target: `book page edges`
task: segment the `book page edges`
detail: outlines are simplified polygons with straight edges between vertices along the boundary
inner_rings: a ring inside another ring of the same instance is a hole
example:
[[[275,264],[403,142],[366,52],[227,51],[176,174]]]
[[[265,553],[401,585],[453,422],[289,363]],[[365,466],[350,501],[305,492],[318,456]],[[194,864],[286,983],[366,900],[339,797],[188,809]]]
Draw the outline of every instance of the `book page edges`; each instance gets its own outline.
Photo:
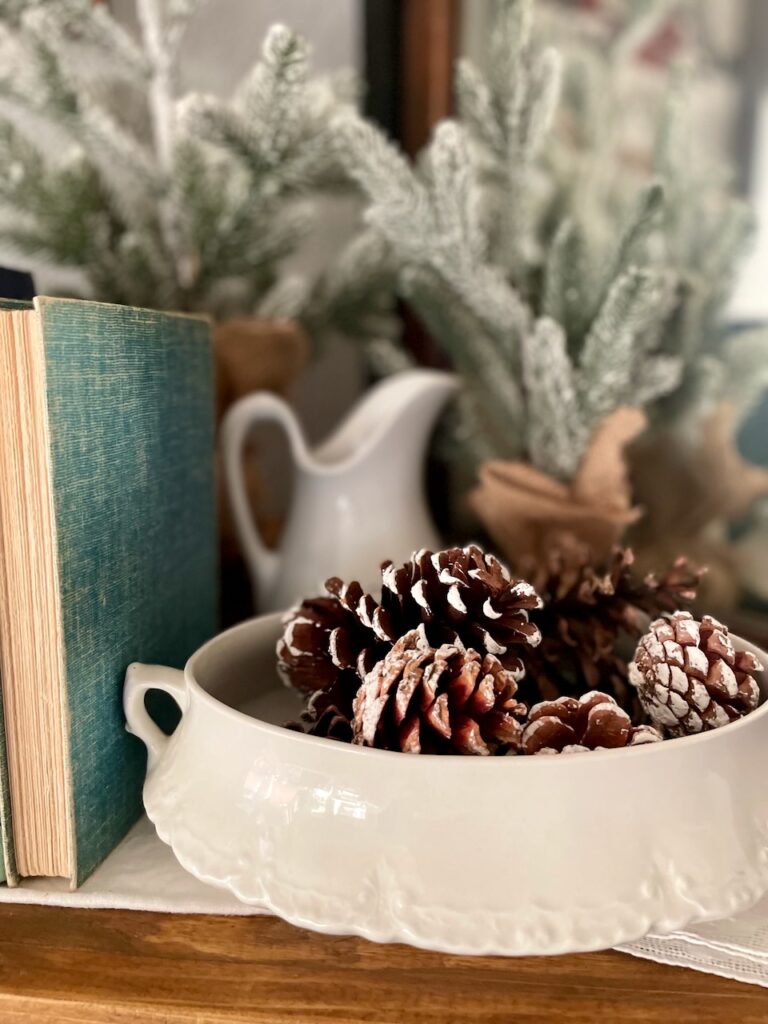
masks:
[[[52,532],[53,550],[55,554],[53,569],[55,581],[54,591],[56,630],[56,647],[58,660],[59,720],[62,744],[66,815],[66,844],[67,876],[73,891],[77,886],[77,846],[74,803],[74,791],[70,750],[71,717],[68,702],[66,659],[61,601],[60,569],[58,535],[54,498],[52,455],[49,418],[47,411],[48,400],[47,377],[45,365],[45,343],[42,307],[37,296],[33,301],[33,311],[31,315],[36,342],[42,358],[42,395],[45,407],[44,421],[46,476],[48,483],[48,508]]]
[[[52,533],[54,557],[54,590],[56,633],[56,647],[58,660],[59,720],[63,758],[63,773],[65,790],[67,875],[71,890],[77,888],[78,881],[77,856],[77,845],[72,762],[70,750],[71,718],[67,688],[67,672],[61,599],[61,572],[57,522],[54,498],[52,455],[48,410],[48,399],[43,312],[40,301],[36,297],[33,301],[34,310],[32,314],[33,328],[42,359],[42,392],[45,408],[44,424],[45,442],[46,478],[48,482],[48,508]]]
[[[8,497],[2,570],[6,594],[19,595],[14,614],[9,603],[3,618],[3,674],[5,679],[6,731],[9,779],[18,870],[21,875],[47,874],[73,878],[75,859],[71,776],[68,754],[68,729],[64,651],[45,368],[46,359],[41,320],[37,312],[12,311],[2,314],[6,368],[4,396],[8,408],[4,424],[6,471],[15,488],[6,483]]]

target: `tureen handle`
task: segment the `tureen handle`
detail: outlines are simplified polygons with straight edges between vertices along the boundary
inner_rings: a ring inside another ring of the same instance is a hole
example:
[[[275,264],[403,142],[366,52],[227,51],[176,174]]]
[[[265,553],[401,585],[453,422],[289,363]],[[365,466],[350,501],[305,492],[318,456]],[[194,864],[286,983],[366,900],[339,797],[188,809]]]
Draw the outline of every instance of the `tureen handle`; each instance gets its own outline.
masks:
[[[147,767],[150,771],[159,759],[168,742],[169,738],[150,717],[145,704],[146,693],[153,689],[161,690],[169,694],[184,713],[188,704],[188,693],[183,671],[162,666],[133,663],[127,668],[123,694],[123,703],[127,731],[140,739],[147,746]]]

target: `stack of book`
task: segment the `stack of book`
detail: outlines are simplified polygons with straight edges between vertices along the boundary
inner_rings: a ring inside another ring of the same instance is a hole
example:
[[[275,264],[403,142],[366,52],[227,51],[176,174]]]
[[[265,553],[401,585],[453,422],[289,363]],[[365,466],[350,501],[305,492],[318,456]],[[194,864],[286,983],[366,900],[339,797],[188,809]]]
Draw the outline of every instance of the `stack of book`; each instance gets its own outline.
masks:
[[[0,830],[3,836],[0,875],[13,885],[23,876],[60,876],[77,886],[111,850],[141,813],[141,790],[145,765],[142,745],[125,732],[120,702],[126,666],[133,660],[182,666],[189,654],[216,631],[218,605],[213,452],[214,443],[212,361],[208,323],[203,319],[66,299],[37,298],[32,301],[0,301],[0,717]]]

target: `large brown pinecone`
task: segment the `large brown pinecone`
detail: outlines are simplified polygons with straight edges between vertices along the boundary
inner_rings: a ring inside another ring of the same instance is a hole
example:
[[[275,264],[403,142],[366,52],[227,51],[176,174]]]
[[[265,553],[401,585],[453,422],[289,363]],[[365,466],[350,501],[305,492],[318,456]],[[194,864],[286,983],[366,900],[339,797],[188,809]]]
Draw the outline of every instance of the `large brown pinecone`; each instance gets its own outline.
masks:
[[[522,579],[513,579],[506,566],[474,544],[464,548],[452,548],[433,554],[428,551],[417,552],[405,565],[396,568],[390,561],[382,566],[382,605],[396,626],[399,635],[423,622],[432,643],[450,643],[458,638],[466,647],[496,655],[510,671],[523,672],[522,662],[514,653],[515,648],[536,646],[541,640],[539,629],[529,621],[528,612],[541,607],[541,599],[531,584]]]
[[[564,697],[539,703],[531,709],[522,736],[522,754],[557,754],[640,745],[661,740],[662,736],[654,727],[646,725],[634,726],[629,716],[610,695],[595,690],[578,698]]]
[[[307,695],[307,703],[298,722],[293,725],[312,734],[347,740],[351,739],[352,702],[363,677],[392,645],[392,634],[386,623],[386,618],[370,596],[365,594],[357,582],[343,587],[340,581],[333,579],[326,584],[328,596],[309,599],[290,612],[284,622],[284,630],[277,646],[278,669],[285,682]]]
[[[517,751],[522,733],[521,720],[528,709],[516,699],[517,684],[515,674],[505,669],[495,655],[466,649],[460,641],[435,647],[428,640],[425,624],[405,634],[365,678],[354,701],[352,722],[353,744],[414,753],[450,753],[484,755]]]
[[[575,542],[571,547],[554,550],[546,563],[527,567],[533,584],[543,598],[543,608],[532,614],[532,620],[539,626],[543,639],[538,647],[526,653],[527,676],[521,688],[521,698],[530,704],[563,696],[576,696],[597,689],[608,692],[635,720],[638,712],[636,696],[627,679],[627,664],[635,643],[651,618],[684,606],[695,598],[701,572],[689,566],[685,559],[678,559],[664,575],[640,577],[633,569],[634,555],[630,548],[617,548],[607,564],[594,564],[586,547]]]
[[[305,601],[286,616],[284,632],[277,646],[278,666],[285,681],[304,692],[327,688],[344,675],[346,690],[354,689],[372,668],[405,633],[423,624],[433,646],[460,641],[464,646],[496,655],[507,669],[522,677],[524,667],[517,653],[521,646],[530,647],[541,641],[538,628],[529,621],[528,612],[542,604],[534,589],[525,581],[513,579],[503,565],[476,546],[438,552],[420,551],[401,567],[387,561],[382,567],[382,592],[378,601],[356,582],[345,584],[335,576],[326,582],[326,596]]]
[[[745,651],[735,651],[726,626],[707,615],[698,623],[690,613],[679,611],[653,622],[638,644],[634,661],[629,667],[630,680],[637,688],[640,700],[649,717],[670,736],[680,736],[718,728],[747,714],[758,706],[760,689],[752,675],[764,668],[754,655]]]
[[[351,671],[359,681],[389,648],[396,637],[385,616],[370,595],[365,595],[358,582],[345,587],[336,578],[326,581],[327,596],[307,599],[285,616],[283,633],[277,645],[278,668],[285,681],[302,692],[308,693],[329,687],[337,678],[340,672]]]

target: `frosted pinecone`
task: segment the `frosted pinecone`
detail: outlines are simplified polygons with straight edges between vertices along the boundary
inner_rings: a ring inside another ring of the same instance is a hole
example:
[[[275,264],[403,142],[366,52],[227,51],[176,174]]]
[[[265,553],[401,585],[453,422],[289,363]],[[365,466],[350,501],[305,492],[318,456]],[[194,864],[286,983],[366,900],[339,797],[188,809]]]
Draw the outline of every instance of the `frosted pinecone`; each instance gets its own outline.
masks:
[[[630,667],[630,680],[637,689],[640,700],[650,719],[670,736],[680,736],[722,727],[754,710],[759,702],[759,689],[753,674],[764,670],[759,661],[750,651],[735,651],[727,627],[708,615],[698,623],[690,613],[679,611],[671,615],[655,620],[638,644],[634,660]]]
[[[644,631],[649,620],[682,607],[695,598],[701,572],[680,558],[663,574],[642,576],[635,571],[633,550],[617,547],[608,559],[595,563],[586,545],[573,541],[560,543],[544,560],[519,567],[531,580],[544,602],[543,609],[531,616],[542,632],[543,642],[526,656],[526,677],[520,696],[530,704],[563,696],[578,696],[595,688],[612,695],[634,720],[639,720],[640,710],[634,688],[629,684],[625,648],[632,649]]]
[[[516,699],[517,685],[514,673],[507,671],[495,655],[467,649],[459,642],[432,647],[423,624],[398,640],[389,652],[365,678],[353,703],[352,743],[411,753],[449,753],[483,755],[518,751],[522,732],[521,720],[528,709]]]
[[[341,674],[349,674],[353,677],[348,684],[356,689],[361,679],[386,652],[396,638],[381,609],[371,596],[364,593],[361,586],[354,582],[345,588],[337,579],[327,581],[327,596],[305,600],[288,614],[284,621],[284,631],[277,644],[277,668],[286,683],[305,693],[326,689],[336,683]]]
[[[626,747],[660,741],[662,737],[659,731],[648,725],[633,726],[629,716],[610,695],[595,690],[578,698],[564,697],[540,703],[531,708],[522,736],[522,754],[557,754]]]
[[[432,644],[451,643],[458,639],[466,647],[489,653],[501,659],[506,668],[522,676],[524,667],[516,651],[537,646],[541,640],[539,628],[529,620],[529,611],[541,608],[541,599],[532,585],[524,580],[513,578],[505,565],[476,545],[463,548],[452,548],[436,553],[422,551],[415,553],[409,561],[398,567],[389,561],[382,566],[382,604],[399,636],[423,623]]]
[[[358,582],[345,583],[334,576],[325,583],[326,595],[304,601],[286,616],[283,633],[277,645],[278,668],[285,682],[304,692],[326,689],[348,674],[347,687],[355,687],[403,634],[424,624],[432,646],[455,643],[499,657],[505,668],[522,678],[524,670],[519,651],[539,644],[541,637],[538,627],[529,621],[529,611],[542,605],[532,585],[513,578],[502,564],[475,545],[438,552],[420,551],[400,567],[386,561],[382,567],[382,589],[379,599],[365,592]]]

